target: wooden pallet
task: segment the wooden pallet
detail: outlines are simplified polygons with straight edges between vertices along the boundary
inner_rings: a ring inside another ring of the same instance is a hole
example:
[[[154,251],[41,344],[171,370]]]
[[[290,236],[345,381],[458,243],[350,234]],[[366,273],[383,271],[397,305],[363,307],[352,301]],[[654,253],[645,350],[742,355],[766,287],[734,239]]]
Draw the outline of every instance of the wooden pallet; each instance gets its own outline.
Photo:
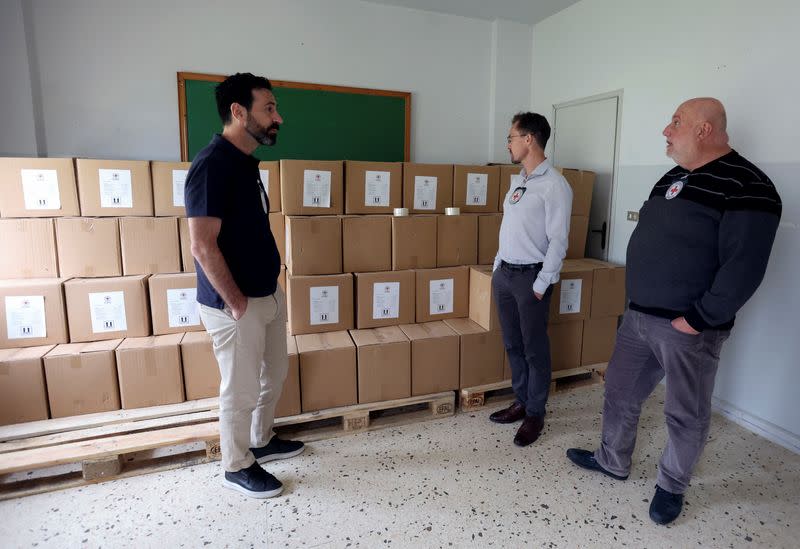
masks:
[[[513,400],[514,396],[511,386],[511,380],[506,380],[497,383],[462,389],[460,391],[460,410],[465,413],[482,408],[490,403],[496,403]],[[603,382],[596,375],[595,367],[600,365],[594,365],[578,368],[553,372],[550,387],[551,394],[557,391],[573,389]]]
[[[220,459],[218,415],[218,398],[172,405],[35,422],[0,428],[0,500],[198,464]],[[370,404],[348,406],[276,419],[275,426],[277,431],[305,442],[454,415],[455,395],[452,391],[435,394]]]

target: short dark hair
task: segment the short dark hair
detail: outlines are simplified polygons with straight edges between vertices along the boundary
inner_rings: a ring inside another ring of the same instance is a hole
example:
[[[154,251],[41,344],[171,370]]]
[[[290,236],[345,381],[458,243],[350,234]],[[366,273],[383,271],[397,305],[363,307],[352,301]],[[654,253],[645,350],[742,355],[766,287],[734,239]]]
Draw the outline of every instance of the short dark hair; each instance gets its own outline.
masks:
[[[223,124],[226,125],[231,122],[231,115],[230,108],[233,103],[238,103],[250,111],[253,101],[253,90],[258,89],[263,89],[272,90],[272,84],[267,78],[254,75],[250,73],[237,73],[228,77],[215,88],[215,94],[218,112]]]
[[[517,127],[521,134],[529,134],[533,136],[539,146],[544,150],[551,133],[551,128],[546,118],[538,113],[526,112],[519,112],[512,118],[512,125]]]

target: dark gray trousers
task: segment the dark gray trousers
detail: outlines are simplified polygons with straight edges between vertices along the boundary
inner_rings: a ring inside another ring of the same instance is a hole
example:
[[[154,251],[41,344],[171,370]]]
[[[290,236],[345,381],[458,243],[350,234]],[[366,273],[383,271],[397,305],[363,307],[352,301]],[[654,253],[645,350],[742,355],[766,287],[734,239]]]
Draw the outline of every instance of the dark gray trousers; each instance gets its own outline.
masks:
[[[512,376],[512,385],[517,401],[523,405],[528,416],[544,416],[551,378],[551,360],[547,326],[552,286],[548,288],[541,301],[534,294],[532,287],[540,268],[525,270],[513,270],[502,265],[494,273],[492,280],[493,291],[496,302],[505,348],[508,355]]]
[[[668,435],[668,441],[660,459],[657,483],[662,489],[675,493],[685,493],[693,470],[703,450],[710,425],[711,403],[720,350],[731,331],[707,330],[698,335],[685,334],[674,329],[668,319],[628,310],[618,331],[615,348],[606,373],[601,447],[595,452],[596,461],[611,473],[624,476],[629,474],[642,404],[666,375],[666,392],[664,408]]]

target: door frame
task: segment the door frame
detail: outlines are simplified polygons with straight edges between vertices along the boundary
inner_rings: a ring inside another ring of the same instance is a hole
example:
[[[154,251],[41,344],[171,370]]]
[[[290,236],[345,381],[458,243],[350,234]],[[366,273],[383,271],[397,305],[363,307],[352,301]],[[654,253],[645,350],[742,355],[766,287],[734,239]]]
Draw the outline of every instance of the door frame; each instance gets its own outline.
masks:
[[[554,157],[557,137],[557,114],[559,109],[601,101],[612,98],[617,98],[617,104],[614,154],[612,171],[611,194],[609,203],[607,244],[604,252],[606,261],[608,259],[614,233],[614,214],[617,203],[618,177],[619,167],[619,153],[621,138],[622,110],[624,89],[618,89],[612,91],[554,104],[552,108],[553,134],[551,142],[551,153]]]

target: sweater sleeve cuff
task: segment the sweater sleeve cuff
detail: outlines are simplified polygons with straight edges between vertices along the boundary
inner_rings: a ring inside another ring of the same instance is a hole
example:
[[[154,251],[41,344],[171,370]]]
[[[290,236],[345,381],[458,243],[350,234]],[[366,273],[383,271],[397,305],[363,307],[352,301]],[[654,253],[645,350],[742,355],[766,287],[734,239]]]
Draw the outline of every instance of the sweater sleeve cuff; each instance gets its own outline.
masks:
[[[697,310],[696,307],[692,307],[684,316],[687,323],[696,331],[700,332],[711,327],[702,317]]]

